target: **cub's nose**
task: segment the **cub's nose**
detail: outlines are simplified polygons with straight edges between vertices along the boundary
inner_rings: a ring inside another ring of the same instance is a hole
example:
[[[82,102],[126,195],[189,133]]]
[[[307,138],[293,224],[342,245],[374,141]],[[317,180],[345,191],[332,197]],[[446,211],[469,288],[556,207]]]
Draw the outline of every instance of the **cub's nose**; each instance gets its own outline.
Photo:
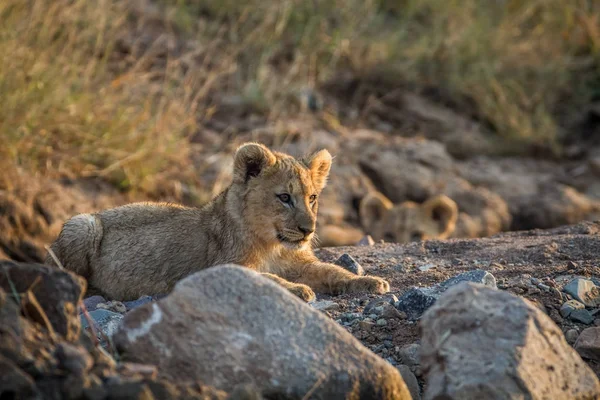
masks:
[[[314,227],[310,226],[311,227],[302,226],[298,226],[298,230],[303,233],[305,237],[311,234],[315,231]]]

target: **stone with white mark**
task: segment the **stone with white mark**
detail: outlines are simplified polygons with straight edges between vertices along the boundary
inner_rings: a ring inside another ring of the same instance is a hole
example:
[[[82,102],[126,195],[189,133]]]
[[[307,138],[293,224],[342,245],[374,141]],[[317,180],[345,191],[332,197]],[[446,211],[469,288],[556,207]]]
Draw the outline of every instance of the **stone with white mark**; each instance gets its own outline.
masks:
[[[154,303],[141,306],[128,313],[121,328],[114,338],[121,360],[156,365],[160,376],[177,381],[199,381],[218,388],[229,389],[238,385],[252,384],[261,392],[275,398],[304,398],[309,392],[311,398],[348,398],[360,393],[360,398],[397,399],[410,399],[410,394],[397,370],[367,349],[343,328],[272,281],[249,269],[239,266],[227,265],[212,267],[191,275],[179,282],[169,296]]]

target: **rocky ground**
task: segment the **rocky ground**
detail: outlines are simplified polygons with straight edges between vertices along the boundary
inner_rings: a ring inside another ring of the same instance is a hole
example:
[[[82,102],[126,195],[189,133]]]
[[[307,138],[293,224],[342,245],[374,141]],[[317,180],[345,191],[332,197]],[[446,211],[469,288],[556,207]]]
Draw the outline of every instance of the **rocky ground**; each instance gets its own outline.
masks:
[[[2,263],[0,277],[0,368],[6,372],[0,380],[1,394],[19,393],[34,399],[46,390],[49,398],[111,398],[127,388],[134,398],[180,398],[282,398],[344,398],[357,391],[365,398],[408,398],[402,380],[414,398],[432,398],[443,393],[451,398],[517,398],[523,394],[552,398],[594,398],[600,394],[600,287],[600,223],[589,222],[554,229],[506,233],[483,239],[457,239],[407,244],[373,244],[317,250],[317,256],[355,271],[388,278],[392,289],[388,295],[319,296],[308,308],[293,296],[252,273],[230,267],[204,271],[185,281],[167,298],[142,298],[134,302],[109,302],[97,297],[83,299],[81,278],[34,264]],[[362,382],[357,386],[348,386],[348,382]]]

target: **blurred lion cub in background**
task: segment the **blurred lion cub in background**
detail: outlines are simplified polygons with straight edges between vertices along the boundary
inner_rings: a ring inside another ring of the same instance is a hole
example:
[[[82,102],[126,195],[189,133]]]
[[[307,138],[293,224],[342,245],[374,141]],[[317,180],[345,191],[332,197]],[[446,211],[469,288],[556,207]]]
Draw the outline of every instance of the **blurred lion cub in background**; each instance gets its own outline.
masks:
[[[234,159],[233,183],[203,208],[191,208],[161,203],[135,203],[91,214],[80,214],[68,220],[51,248],[64,267],[86,278],[91,289],[111,299],[132,300],[143,295],[168,294],[179,280],[202,269],[221,264],[234,263],[246,266],[277,282],[306,301],[314,300],[314,291],[332,294],[355,292],[386,293],[390,285],[380,277],[358,276],[338,266],[318,261],[310,246],[315,231],[319,194],[325,186],[333,158],[326,149],[300,159],[272,151],[258,143],[247,143],[237,149]],[[45,262],[55,264],[50,255]]]

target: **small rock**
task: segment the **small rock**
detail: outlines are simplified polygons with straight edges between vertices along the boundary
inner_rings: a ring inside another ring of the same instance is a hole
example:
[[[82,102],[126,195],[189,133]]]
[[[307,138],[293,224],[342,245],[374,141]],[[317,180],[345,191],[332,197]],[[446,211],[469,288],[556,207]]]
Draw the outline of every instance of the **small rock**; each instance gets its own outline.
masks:
[[[489,287],[496,289],[497,287],[496,280],[494,276],[490,273],[484,270],[478,269],[462,273],[441,283],[440,286],[446,289],[459,283],[464,282],[470,282],[482,284]]]
[[[591,327],[583,330],[577,339],[574,346],[575,350],[584,358],[593,360],[600,361],[600,327]]]
[[[424,272],[436,267],[436,265],[431,263],[430,263],[418,267],[419,270],[423,272]]]
[[[370,235],[365,235],[357,244],[357,246],[372,246],[376,243]]]
[[[165,296],[166,295],[159,295],[157,296],[143,296],[136,300],[123,302],[128,312],[130,310],[151,302],[155,301]]]
[[[126,306],[123,303],[119,301],[109,301],[105,303],[101,303],[97,304],[96,309],[102,309],[118,313],[124,314],[127,310]]]
[[[376,322],[377,325],[380,326],[385,326],[387,325],[387,321],[384,319],[378,319]]]
[[[344,321],[351,321],[362,318],[360,313],[345,313],[341,315],[341,319]]]
[[[569,317],[573,321],[582,323],[588,325],[592,324],[594,320],[594,318],[588,310],[584,309],[577,309],[572,311]]]
[[[83,303],[87,311],[90,312],[96,310],[98,304],[105,303],[106,301],[103,296],[96,295],[87,298],[83,300]]]
[[[418,319],[426,310],[434,304],[439,296],[439,293],[433,288],[411,288],[400,297],[396,307],[401,311],[405,313],[409,319],[414,320]]]
[[[420,366],[420,352],[421,346],[416,343],[403,346],[398,352],[398,357],[401,363],[410,367],[413,372],[416,367]]]
[[[357,275],[361,276],[365,274],[364,270],[362,267],[353,257],[346,253],[344,253],[340,258],[335,261],[334,264],[338,265],[351,272]]]
[[[385,310],[385,305],[388,304],[394,305],[399,300],[395,295],[391,294],[386,296],[375,299],[371,301],[367,304],[363,310],[363,314],[367,315],[372,313],[375,308],[384,306],[383,307]]]
[[[563,318],[565,318],[569,316],[572,312],[572,311],[580,309],[584,309],[585,307],[583,304],[576,300],[569,300],[562,305],[560,309],[560,313]]]
[[[320,311],[324,311],[337,310],[341,307],[338,303],[328,300],[321,300],[323,301],[319,301],[311,303],[310,305],[314,308]]]
[[[365,320],[361,321],[360,320],[359,325],[360,329],[366,332],[370,332],[375,325],[373,322],[369,321],[363,321]]]
[[[88,313],[89,315],[95,323],[94,329],[96,330],[96,335],[102,345],[104,346],[109,345],[104,341],[104,336],[110,338],[116,331],[119,327],[124,317],[122,314],[117,313],[102,309],[98,309]],[[82,328],[91,331],[87,318],[83,315],[81,315],[81,324]]]
[[[396,367],[402,376],[406,384],[411,395],[413,400],[420,400],[421,396],[420,395],[420,387],[417,379],[415,375],[408,366],[400,364]]]
[[[540,283],[537,285],[538,287],[539,288],[545,292],[549,292],[551,291],[551,287],[542,283]]]
[[[564,286],[563,291],[571,295],[575,299],[579,301],[588,307],[595,307],[600,305],[600,290],[591,280],[580,278],[576,278],[571,280],[568,284]]]
[[[568,343],[570,344],[574,344],[579,336],[579,332],[575,329],[570,329],[565,333],[565,337]]]
[[[495,289],[497,288],[495,276],[484,270],[474,270],[459,274],[435,286],[426,288],[413,288],[404,293],[397,302],[396,306],[400,311],[405,312],[410,320],[416,320],[430,307],[434,304],[439,297],[443,293],[449,288],[461,282],[468,282],[479,283]]]

